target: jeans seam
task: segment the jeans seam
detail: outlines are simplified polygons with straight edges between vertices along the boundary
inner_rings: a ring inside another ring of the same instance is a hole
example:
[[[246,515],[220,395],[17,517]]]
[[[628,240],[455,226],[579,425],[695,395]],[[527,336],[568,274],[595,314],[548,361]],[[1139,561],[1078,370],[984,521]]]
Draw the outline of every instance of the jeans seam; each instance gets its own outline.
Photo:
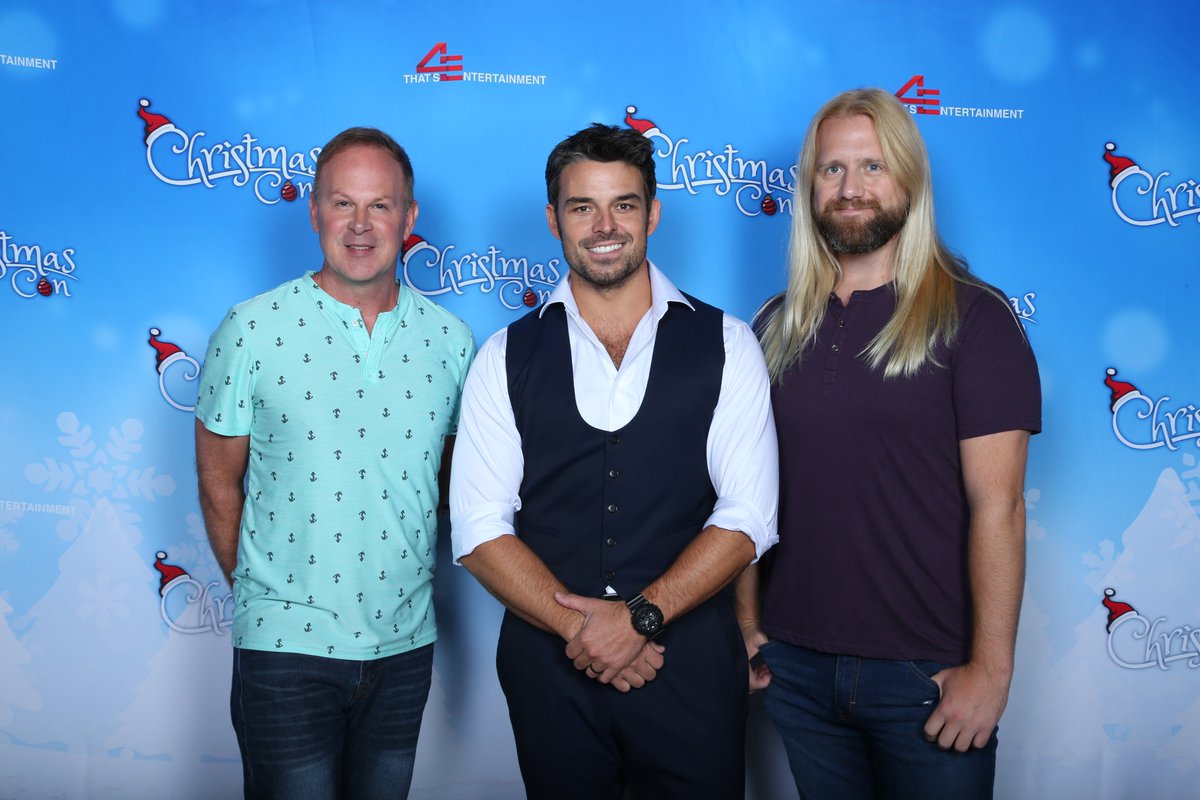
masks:
[[[241,727],[244,729],[246,717],[244,705],[244,681],[241,662],[242,650],[234,647],[234,657],[236,661],[235,674],[238,681],[237,693],[238,711]],[[255,779],[253,767],[250,759],[243,756],[244,777],[250,787],[255,787]],[[251,790],[256,794],[258,790]]]

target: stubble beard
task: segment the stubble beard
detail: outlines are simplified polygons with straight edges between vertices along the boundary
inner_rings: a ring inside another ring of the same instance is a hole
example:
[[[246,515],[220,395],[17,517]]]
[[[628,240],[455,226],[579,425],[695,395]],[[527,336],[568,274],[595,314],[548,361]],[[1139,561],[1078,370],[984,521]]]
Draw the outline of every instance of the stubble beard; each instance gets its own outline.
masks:
[[[906,206],[886,209],[876,202],[843,201],[833,200],[826,204],[825,208],[815,215],[815,222],[819,233],[833,251],[838,254],[859,255],[873,252],[888,243],[905,226],[908,212]],[[859,218],[839,219],[834,212],[848,208],[874,209],[875,213],[864,219]]]
[[[610,236],[602,240],[591,241],[583,240],[570,249],[564,247],[564,256],[573,274],[594,288],[601,291],[610,291],[619,288],[633,277],[645,261],[646,253],[645,246],[638,248],[632,239],[626,237],[619,241],[624,245],[623,256],[615,267],[603,272],[592,269],[588,259],[596,257],[586,249],[602,242],[614,243]]]

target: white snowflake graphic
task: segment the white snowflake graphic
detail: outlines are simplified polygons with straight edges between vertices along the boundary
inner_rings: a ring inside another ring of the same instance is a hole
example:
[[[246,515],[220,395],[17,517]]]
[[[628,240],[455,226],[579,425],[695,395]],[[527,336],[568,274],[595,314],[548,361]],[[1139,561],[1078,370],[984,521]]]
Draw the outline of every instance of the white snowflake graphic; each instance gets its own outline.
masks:
[[[81,583],[78,591],[83,600],[77,609],[79,616],[85,619],[90,619],[98,629],[106,629],[113,620],[129,616],[130,609],[123,601],[129,597],[131,587],[126,583],[114,583],[111,575],[105,571],[95,576],[95,581]]]
[[[57,416],[56,423],[61,433],[57,440],[67,451],[68,458],[63,460],[47,456],[39,463],[28,463],[23,474],[30,482],[41,486],[48,493],[68,493],[76,513],[58,524],[58,536],[72,542],[79,534],[82,525],[90,517],[96,502],[102,499],[109,500],[125,525],[138,534],[141,517],[131,510],[129,501],[139,498],[151,502],[174,493],[176,485],[172,476],[156,474],[155,467],[138,468],[135,459],[141,452],[144,428],[140,420],[128,419],[108,431],[108,441],[101,446],[94,440],[91,426],[82,423],[75,413],[66,410]]]

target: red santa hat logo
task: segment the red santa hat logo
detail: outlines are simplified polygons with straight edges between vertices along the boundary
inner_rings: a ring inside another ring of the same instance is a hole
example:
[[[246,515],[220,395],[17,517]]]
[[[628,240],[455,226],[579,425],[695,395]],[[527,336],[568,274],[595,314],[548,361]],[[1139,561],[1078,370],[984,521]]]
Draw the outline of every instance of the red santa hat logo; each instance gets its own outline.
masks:
[[[160,574],[160,585],[159,587],[160,595],[165,595],[168,586],[177,579],[189,577],[187,572],[179,566],[168,564],[163,560],[167,558],[167,553],[159,550],[156,554],[156,559],[154,563],[154,567]]]
[[[161,375],[167,367],[176,360],[186,355],[178,345],[160,340],[161,332],[157,327],[149,328],[149,336],[148,343],[156,352],[156,369]]]
[[[1110,164],[1110,186],[1115,187],[1118,179],[1128,171],[1137,169],[1137,165],[1132,159],[1122,156],[1113,155],[1117,144],[1108,141],[1105,146],[1104,160]]]
[[[633,115],[637,113],[638,109],[633,105],[629,105],[626,109],[625,123],[631,128],[645,136],[649,136],[659,132],[658,126],[654,123],[648,120],[635,118]]]
[[[1105,385],[1109,387],[1111,392],[1111,398],[1110,409],[1114,409],[1118,401],[1124,396],[1132,392],[1137,392],[1136,387],[1130,383],[1116,380],[1115,377],[1117,370],[1111,367],[1106,370],[1106,376],[1104,380]]]
[[[173,125],[166,116],[154,113],[148,111],[151,101],[148,99],[143,98],[139,100],[138,116],[141,117],[145,124],[144,140],[148,145],[151,135],[161,127]]]
[[[1135,609],[1128,603],[1112,600],[1115,594],[1115,590],[1111,588],[1106,588],[1104,592],[1104,597],[1101,601],[1108,611],[1106,631],[1111,632],[1112,627],[1117,620],[1126,615],[1131,613],[1136,614]]]

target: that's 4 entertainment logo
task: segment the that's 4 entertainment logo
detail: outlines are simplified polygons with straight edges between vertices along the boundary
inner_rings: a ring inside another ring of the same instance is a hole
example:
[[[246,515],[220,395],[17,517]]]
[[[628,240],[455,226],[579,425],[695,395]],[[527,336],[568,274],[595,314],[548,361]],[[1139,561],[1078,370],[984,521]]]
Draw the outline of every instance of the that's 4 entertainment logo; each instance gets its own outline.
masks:
[[[447,42],[443,41],[434,44],[416,64],[415,73],[402,73],[401,77],[405,84],[417,84],[436,83],[443,84],[459,82],[539,86],[545,85],[547,76],[543,74],[517,73],[506,73],[464,69],[464,59],[462,54],[451,51]]]
[[[249,186],[255,197],[264,204],[272,205],[282,201],[291,202],[309,195],[320,146],[304,152],[293,152],[282,146],[264,146],[249,132],[232,141],[228,139],[210,142],[205,131],[188,132],[176,126],[167,116],[149,111],[151,100],[141,98],[137,114],[143,121],[147,164],[153,175],[161,181],[173,186],[201,185],[212,190],[218,182],[229,181],[235,187]]]
[[[0,229],[0,284],[6,283],[16,295],[25,298],[49,297],[53,295],[71,296],[71,281],[76,281],[75,248],[52,250],[37,244],[25,244],[15,241],[8,232]]]
[[[1153,174],[1143,169],[1130,158],[1116,154],[1116,144],[1108,141],[1105,145],[1104,159],[1109,165],[1109,179],[1113,209],[1121,220],[1134,226],[1145,227],[1165,223],[1176,228],[1187,216],[1194,216],[1200,223],[1200,186],[1194,178],[1176,182],[1169,180],[1171,172],[1163,171]]]
[[[405,284],[423,295],[433,297],[448,293],[463,295],[470,288],[485,294],[494,292],[502,305],[511,310],[534,307],[544,303],[562,276],[559,257],[535,262],[524,256],[509,256],[497,245],[490,245],[485,249],[458,253],[454,244],[439,247],[414,234],[406,240],[402,257],[402,278]]]
[[[796,178],[795,164],[785,167],[771,167],[766,160],[747,158],[733,144],[726,144],[715,149],[693,146],[686,137],[673,138],[648,119],[638,116],[638,107],[629,104],[624,119],[626,124],[655,143],[655,156],[665,161],[666,172],[659,168],[658,190],[682,190],[693,195],[699,194],[699,190],[711,188],[718,197],[730,196],[738,211],[747,217],[772,216],[781,212],[791,214]]]
[[[1106,588],[1101,602],[1107,610],[1107,648],[1110,658],[1120,667],[1135,670],[1156,667],[1163,671],[1178,662],[1192,669],[1200,668],[1200,628],[1187,625],[1172,627],[1167,623],[1167,618],[1161,616],[1151,619],[1140,614],[1128,603],[1115,599],[1116,591],[1112,588]]]
[[[949,105],[945,103],[940,89],[926,85],[926,76],[922,74],[914,74],[894,94],[912,115],[935,116],[940,118],[959,117],[980,119],[1016,120],[1023,119],[1024,109],[1007,107],[992,107]]]
[[[167,563],[168,553],[158,550],[153,567],[159,572],[160,615],[163,621],[171,630],[185,634],[211,633],[221,635],[232,625],[233,597],[227,585],[222,581],[215,580],[204,583],[193,578],[188,572],[178,565]]]
[[[1111,367],[1106,370],[1104,381],[1111,394],[1112,429],[1119,442],[1127,447],[1138,450],[1149,450],[1165,447],[1170,450],[1178,450],[1181,443],[1192,441],[1200,448],[1200,409],[1194,404],[1173,403],[1168,394],[1156,398],[1142,393],[1134,384],[1117,379],[1117,369]]]

